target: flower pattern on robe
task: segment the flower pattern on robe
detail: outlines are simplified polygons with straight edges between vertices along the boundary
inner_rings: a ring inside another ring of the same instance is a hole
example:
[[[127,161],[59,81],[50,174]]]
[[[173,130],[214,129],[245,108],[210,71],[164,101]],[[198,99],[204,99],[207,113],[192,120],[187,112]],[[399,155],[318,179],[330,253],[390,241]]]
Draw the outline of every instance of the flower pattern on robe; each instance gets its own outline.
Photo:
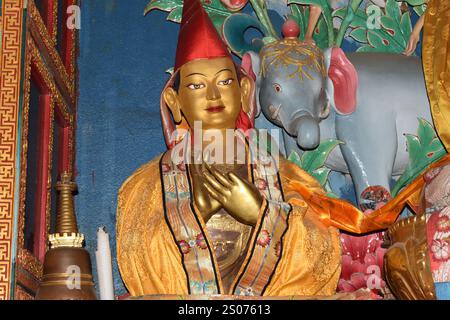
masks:
[[[435,283],[450,282],[450,203],[449,199],[450,189],[450,165],[446,165],[429,171],[425,176],[426,185],[425,190],[426,219],[427,223],[428,252],[429,256],[432,275]]]
[[[199,233],[196,238],[196,244],[199,248],[203,249],[207,249],[207,243],[203,235],[204,234]]]
[[[431,249],[433,256],[436,260],[440,260],[445,261],[449,260],[450,256],[450,247],[448,242],[444,240],[438,239],[439,240],[434,240]]]
[[[270,243],[271,239],[271,237],[268,231],[266,230],[262,230],[259,237],[257,241],[257,244],[263,247],[265,247]]]

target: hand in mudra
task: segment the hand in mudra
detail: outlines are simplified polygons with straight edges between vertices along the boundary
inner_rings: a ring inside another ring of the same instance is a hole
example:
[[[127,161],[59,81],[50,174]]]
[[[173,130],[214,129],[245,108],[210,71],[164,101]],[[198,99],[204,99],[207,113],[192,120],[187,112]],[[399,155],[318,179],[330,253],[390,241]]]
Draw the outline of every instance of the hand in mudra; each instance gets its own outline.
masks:
[[[205,164],[207,170],[204,174],[205,179],[204,186],[210,195],[222,205],[225,210],[237,220],[242,223],[253,226],[256,224],[263,200],[261,195],[254,185],[242,179],[235,174],[231,172],[227,174],[223,174],[210,166]]]

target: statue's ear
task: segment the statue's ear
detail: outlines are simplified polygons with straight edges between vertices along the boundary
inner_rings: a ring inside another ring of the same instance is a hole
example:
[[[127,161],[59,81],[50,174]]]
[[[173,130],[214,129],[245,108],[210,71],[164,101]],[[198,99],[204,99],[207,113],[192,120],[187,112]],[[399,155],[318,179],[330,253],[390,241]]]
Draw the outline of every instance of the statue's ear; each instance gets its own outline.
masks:
[[[181,105],[179,99],[178,94],[172,87],[168,87],[164,90],[163,95],[163,97],[165,102],[171,111],[174,122],[178,124],[182,121],[181,109]]]
[[[351,62],[350,62],[341,48],[329,48],[324,51],[324,57],[327,74],[326,92],[328,101],[338,114],[344,115],[348,115],[352,113],[356,110],[357,102],[358,76],[356,69]]]
[[[256,109],[255,116],[257,117],[261,111],[259,99],[259,91],[261,79],[260,72],[260,59],[259,54],[252,51],[247,51],[249,52],[245,53],[242,59],[241,68],[245,71],[247,75],[253,79],[255,83],[256,97]]]
[[[252,95],[254,92],[254,82],[250,80],[247,76],[243,76],[245,77],[242,77],[240,82],[241,92],[241,100],[242,108],[245,113],[249,113],[251,110],[251,100],[253,99]]]

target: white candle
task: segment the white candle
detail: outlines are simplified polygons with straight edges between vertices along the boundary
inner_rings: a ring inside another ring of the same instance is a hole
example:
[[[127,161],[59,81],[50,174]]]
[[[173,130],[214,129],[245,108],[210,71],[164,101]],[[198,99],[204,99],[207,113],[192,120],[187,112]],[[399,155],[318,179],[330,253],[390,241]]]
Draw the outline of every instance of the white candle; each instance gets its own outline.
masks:
[[[97,236],[97,247],[96,256],[97,268],[98,280],[100,295],[100,300],[114,300],[114,292],[112,271],[111,250],[110,251],[109,235],[106,231],[105,227],[103,226],[98,229]]]

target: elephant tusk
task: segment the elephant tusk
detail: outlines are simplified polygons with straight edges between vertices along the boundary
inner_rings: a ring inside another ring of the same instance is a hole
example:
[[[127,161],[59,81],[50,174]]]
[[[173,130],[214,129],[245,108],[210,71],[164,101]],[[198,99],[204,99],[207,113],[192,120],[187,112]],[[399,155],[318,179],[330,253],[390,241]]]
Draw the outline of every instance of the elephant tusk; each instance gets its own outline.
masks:
[[[271,115],[270,115],[272,119],[276,120],[280,120],[279,117],[281,108],[281,104],[277,107],[273,106],[275,105],[270,105],[269,108],[269,112],[270,110]]]

